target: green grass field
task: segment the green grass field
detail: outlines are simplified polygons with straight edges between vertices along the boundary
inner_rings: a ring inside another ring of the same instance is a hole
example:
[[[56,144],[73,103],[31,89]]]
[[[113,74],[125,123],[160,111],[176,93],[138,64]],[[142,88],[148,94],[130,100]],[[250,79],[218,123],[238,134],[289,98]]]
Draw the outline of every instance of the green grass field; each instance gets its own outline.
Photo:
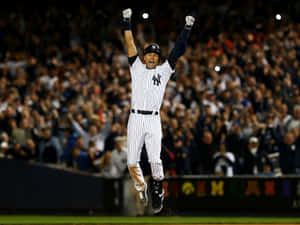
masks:
[[[98,217],[90,216],[92,217],[84,216],[21,216],[17,215],[15,216],[0,216],[0,224],[300,224],[300,218],[271,218],[249,217],[237,217],[233,218],[229,217]]]

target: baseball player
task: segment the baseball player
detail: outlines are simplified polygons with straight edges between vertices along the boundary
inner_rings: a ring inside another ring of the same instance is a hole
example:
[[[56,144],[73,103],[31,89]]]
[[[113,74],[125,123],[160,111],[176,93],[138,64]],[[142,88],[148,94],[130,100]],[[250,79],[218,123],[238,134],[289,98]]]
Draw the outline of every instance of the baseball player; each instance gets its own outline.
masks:
[[[131,107],[127,130],[127,141],[128,149],[127,162],[130,175],[133,180],[135,188],[138,192],[141,200],[146,207],[148,200],[147,183],[145,182],[143,174],[139,164],[141,151],[145,142],[145,144],[151,169],[152,178],[149,182],[149,191],[151,199],[152,207],[154,214],[159,213],[163,207],[163,203],[164,193],[162,184],[164,177],[162,162],[160,158],[162,133],[160,115],[159,111],[162,103],[166,86],[169,79],[175,68],[178,58],[184,54],[190,32],[195,20],[192,16],[185,16],[186,24],[166,61],[160,64],[161,51],[159,45],[154,43],[149,44],[143,51],[144,58],[142,62],[138,55],[131,29],[131,20],[132,10],[128,8],[122,11],[124,27],[125,43],[127,48],[132,84]]]

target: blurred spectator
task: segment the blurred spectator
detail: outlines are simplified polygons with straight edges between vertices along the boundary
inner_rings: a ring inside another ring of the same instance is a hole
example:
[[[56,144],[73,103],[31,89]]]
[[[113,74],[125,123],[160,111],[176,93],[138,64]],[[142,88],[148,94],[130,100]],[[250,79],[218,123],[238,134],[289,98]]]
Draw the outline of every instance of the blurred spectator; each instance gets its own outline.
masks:
[[[270,114],[268,114],[265,120],[266,122],[263,127],[260,131],[262,133],[260,133],[262,141],[261,140],[262,150],[263,148],[266,153],[271,153],[278,152],[278,141],[280,137],[280,135],[278,132],[278,131],[275,126],[274,119],[274,115]]]
[[[89,130],[87,133],[78,122],[74,120],[71,114],[70,113],[69,117],[74,127],[74,128],[79,135],[83,137],[84,145],[84,146],[87,150],[90,140],[95,141],[96,145],[96,149],[95,151],[103,152],[104,151],[104,147],[105,141],[109,133],[111,125],[111,123],[110,121],[106,122],[103,128],[102,129],[102,124],[100,130],[99,130],[97,126],[93,124],[89,126]]]
[[[254,175],[260,174],[266,172],[265,169],[267,165],[271,171],[268,172],[272,172],[272,167],[266,154],[260,147],[259,145],[260,145],[258,138],[253,136],[249,139],[249,143],[244,155],[243,160],[244,158],[243,169],[243,173],[247,174]]]
[[[72,131],[74,130],[70,129],[70,128],[65,130],[65,143],[61,146],[63,146],[63,152],[61,156],[61,162],[66,165],[70,162],[70,159],[73,147],[75,146],[78,139],[79,139],[75,132]]]
[[[191,164],[193,173],[200,174],[210,174],[212,171],[212,164],[211,162],[213,155],[216,151],[216,147],[214,142],[212,133],[208,130],[204,130],[201,138],[199,143],[197,151],[192,154],[194,155],[191,155]]]
[[[232,125],[228,135],[226,139],[227,150],[235,155],[236,158],[241,158],[242,153],[242,149],[244,149],[245,141],[243,138],[241,128],[238,122],[236,122],[232,124]],[[238,171],[240,171],[240,168],[237,168]],[[240,167],[240,165],[236,165],[238,166],[236,167]],[[237,162],[237,164],[241,163],[239,162]]]
[[[83,143],[83,138],[79,136],[71,136],[66,149],[61,158],[61,160],[62,158],[63,168],[68,167],[74,168],[75,164],[74,159],[74,152],[73,150],[74,148],[79,149],[80,152],[87,152],[87,149],[84,148]],[[75,150],[75,156],[77,152]]]
[[[87,152],[85,152],[81,151],[79,147],[75,146],[72,150],[72,167],[74,170],[87,171],[91,169],[92,165],[91,160]]]
[[[296,172],[296,150],[295,137],[293,133],[291,132],[287,132],[289,133],[286,133],[283,140],[280,145],[280,164],[281,170],[283,174],[291,174]]]
[[[241,122],[241,133],[244,139],[248,140],[253,134],[254,132],[254,128],[252,123],[251,116],[249,114],[245,114],[245,116],[244,114],[240,120]]]
[[[96,160],[100,162],[99,163],[95,163],[100,165],[100,174],[104,176],[104,177],[113,178],[123,178],[127,171],[127,156],[126,149],[124,143],[125,141],[126,143],[126,138],[121,136],[119,136],[115,138],[115,148],[111,151],[106,151],[102,157],[98,160]]]
[[[293,112],[293,117],[287,124],[287,130],[290,131],[294,128],[298,129],[300,132],[300,105],[295,105]]]
[[[246,154],[253,160],[253,155],[249,149],[249,137],[258,137],[259,145],[255,160],[261,161],[266,157],[270,160],[271,168],[267,163],[262,169],[267,174],[280,171],[278,159],[284,172],[293,173],[299,169],[299,137],[300,73],[299,69],[300,43],[299,9],[293,7],[292,2],[265,2],[261,12],[268,19],[262,20],[257,17],[257,1],[250,0],[247,10],[239,8],[236,2],[219,2],[212,1],[184,4],[179,1],[166,4],[167,11],[161,12],[159,2],[155,1],[149,9],[153,14],[150,20],[137,21],[136,26],[137,46],[140,50],[148,42],[161,42],[162,56],[167,56],[174,43],[177,31],[181,24],[173,22],[182,17],[191,7],[200,18],[199,29],[193,30],[185,55],[180,58],[173,76],[168,85],[161,112],[161,118],[164,129],[162,158],[169,175],[192,173],[197,174],[209,174],[214,172],[212,159],[220,143],[226,142],[226,150],[233,153],[236,160],[236,174],[245,173],[244,169],[253,171],[247,164]],[[74,147],[79,148],[79,155],[92,161],[100,159],[107,162],[110,156],[101,157],[107,150],[111,151],[115,148],[114,141],[117,136],[126,136],[126,125],[128,117],[131,85],[126,53],[121,47],[122,37],[119,25],[119,14],[114,11],[120,7],[117,2],[104,5],[97,1],[89,1],[80,3],[80,10],[76,7],[64,7],[47,1],[47,8],[36,4],[25,10],[17,4],[0,8],[3,17],[0,21],[0,26],[3,31],[0,36],[0,121],[1,133],[5,132],[9,139],[1,140],[2,154],[24,160],[33,159],[39,154],[38,161],[44,162],[61,163],[65,166],[73,167],[74,156],[78,161],[78,150],[72,153]],[[275,8],[282,5],[284,19],[275,23],[273,14]],[[97,172],[97,168],[91,167],[88,171]],[[293,157],[297,159],[294,163],[290,161]],[[102,13],[95,13],[99,8]],[[161,16],[155,16],[159,12]]]
[[[124,177],[125,174],[127,169],[127,155],[126,150],[123,143],[126,142],[126,137],[119,136],[115,138],[115,147],[111,153],[111,163],[115,166],[117,171],[115,176],[119,178]]]
[[[100,173],[103,177],[110,178],[116,178],[121,175],[118,172],[118,170],[115,164],[112,163],[112,153],[111,151],[106,151],[101,159],[100,164]]]
[[[26,152],[22,149],[20,144],[16,143],[14,145],[5,152],[6,157],[9,158],[21,159],[25,160],[27,157],[27,156]]]
[[[41,162],[47,163],[51,163],[56,164],[60,162],[60,157],[62,154],[62,148],[59,141],[57,137],[53,136],[52,136],[50,128],[45,128],[42,132],[41,139],[40,139],[38,148],[39,150],[39,158]]]
[[[105,149],[108,150],[113,150],[115,146],[115,139],[120,135],[122,135],[122,127],[120,123],[115,123],[111,126],[110,133],[107,138],[105,142]]]
[[[280,136],[283,137],[285,133],[286,133],[288,129],[287,125],[289,124],[292,119],[292,117],[288,112],[288,108],[287,104],[284,103],[280,105],[279,111],[279,115],[278,128]]]
[[[176,170],[176,174],[179,175],[189,174],[191,169],[190,168],[189,149],[184,146],[183,141],[181,138],[177,138],[175,139],[174,140],[174,145],[172,151],[175,155]]]
[[[192,174],[192,163],[193,161],[191,157],[193,156],[193,153],[197,151],[198,147],[198,145],[195,139],[194,135],[192,131],[188,131],[185,136],[187,137],[185,137],[184,154],[185,152],[184,158],[184,162],[183,160],[184,166],[184,174]]]
[[[214,171],[216,175],[226,176],[230,177],[234,175],[235,174],[234,169],[235,171],[235,157],[233,153],[226,151],[226,144],[223,142],[221,142],[219,146],[219,151],[217,152],[213,155],[213,161]]]
[[[39,158],[39,153],[35,143],[32,139],[31,139],[27,140],[27,141],[26,145],[22,147],[22,149],[25,153],[26,154],[24,159],[31,162],[37,162]]]
[[[29,126],[28,118],[24,118],[21,120],[20,127],[17,127],[13,120],[12,122],[13,126],[12,131],[12,137],[15,142],[25,147],[27,140],[32,138],[32,130]]]

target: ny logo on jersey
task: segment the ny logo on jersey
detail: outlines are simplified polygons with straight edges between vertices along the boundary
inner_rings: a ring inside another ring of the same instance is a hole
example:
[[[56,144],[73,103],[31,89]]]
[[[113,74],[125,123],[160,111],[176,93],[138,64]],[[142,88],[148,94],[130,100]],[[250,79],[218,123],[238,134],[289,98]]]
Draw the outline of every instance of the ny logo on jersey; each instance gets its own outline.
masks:
[[[154,76],[153,74],[152,81],[153,79],[153,84],[159,86],[161,82],[160,80],[161,76],[159,73],[156,78],[155,74]]]

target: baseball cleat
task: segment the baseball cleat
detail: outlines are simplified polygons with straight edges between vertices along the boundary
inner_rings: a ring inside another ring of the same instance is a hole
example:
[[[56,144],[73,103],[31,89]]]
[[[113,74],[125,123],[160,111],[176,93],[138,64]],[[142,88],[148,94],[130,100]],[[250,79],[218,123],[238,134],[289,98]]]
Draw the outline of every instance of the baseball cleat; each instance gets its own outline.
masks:
[[[156,214],[160,212],[162,212],[160,211],[164,208],[163,207],[164,193],[163,191],[160,195],[156,195],[158,196],[153,198],[157,200],[154,200],[152,203],[152,205],[153,213]]]
[[[163,208],[164,192],[162,184],[162,181],[158,181],[152,180],[152,185],[150,189],[151,193],[152,209],[154,214],[156,214],[160,212]]]

